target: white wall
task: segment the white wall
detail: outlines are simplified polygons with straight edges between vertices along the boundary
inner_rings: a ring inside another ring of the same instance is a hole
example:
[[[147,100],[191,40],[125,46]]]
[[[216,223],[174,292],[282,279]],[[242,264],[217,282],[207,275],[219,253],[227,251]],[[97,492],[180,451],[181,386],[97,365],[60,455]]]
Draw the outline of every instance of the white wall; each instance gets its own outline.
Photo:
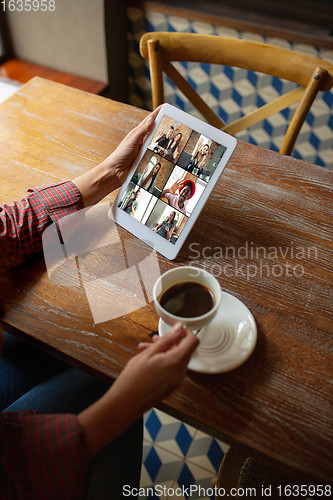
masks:
[[[56,0],[56,8],[54,12],[8,12],[8,22],[13,44],[15,55],[19,58],[54,68],[63,71],[107,82],[108,81],[106,55],[104,19],[104,0]]]

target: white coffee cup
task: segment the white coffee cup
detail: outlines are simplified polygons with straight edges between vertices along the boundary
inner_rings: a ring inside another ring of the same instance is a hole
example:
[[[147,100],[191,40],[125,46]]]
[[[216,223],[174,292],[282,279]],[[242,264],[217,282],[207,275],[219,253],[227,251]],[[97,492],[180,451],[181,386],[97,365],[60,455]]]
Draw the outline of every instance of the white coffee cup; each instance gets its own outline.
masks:
[[[193,330],[197,330],[202,328],[212,320],[216,314],[220,304],[222,293],[219,283],[213,275],[203,269],[192,266],[181,266],[172,269],[161,275],[155,283],[153,290],[153,296],[155,308],[160,318],[166,323],[171,326],[180,321],[185,326]],[[214,305],[208,312],[200,316],[190,317],[183,317],[177,316],[169,312],[161,306],[160,301],[163,294],[174,285],[180,284],[187,282],[193,282],[201,284],[210,290],[214,297]]]

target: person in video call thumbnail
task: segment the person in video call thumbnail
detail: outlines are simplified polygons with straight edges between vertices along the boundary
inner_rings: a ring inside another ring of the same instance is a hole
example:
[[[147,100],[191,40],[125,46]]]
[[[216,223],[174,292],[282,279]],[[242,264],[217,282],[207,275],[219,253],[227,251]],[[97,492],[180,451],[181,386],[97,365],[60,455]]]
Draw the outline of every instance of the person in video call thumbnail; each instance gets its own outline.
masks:
[[[142,174],[138,183],[139,186],[142,187],[149,192],[152,193],[154,186],[155,186],[158,174],[161,168],[161,163],[159,162],[154,165],[154,166],[149,172],[148,167],[148,165]]]
[[[179,180],[174,183],[170,188],[163,190],[159,199],[166,198],[170,205],[185,215],[186,213],[185,202],[193,196],[195,192],[195,183],[191,180]],[[179,194],[176,193],[178,189]]]
[[[162,133],[156,140],[154,146],[154,152],[156,152],[163,155],[168,148],[171,141],[172,135],[174,131],[174,127],[170,126],[166,133]]]
[[[135,213],[137,209],[139,194],[140,196],[140,189],[137,189],[137,191],[132,191],[123,209],[125,212],[133,216],[135,216]]]
[[[195,155],[192,158],[190,163],[187,167],[186,170],[191,173],[193,173],[192,172],[194,168],[198,168],[198,172],[197,174],[198,176],[200,172],[201,173],[203,165],[205,161],[208,157],[209,145],[205,144],[201,149],[197,151]]]
[[[173,162],[175,162],[177,159],[179,155],[179,144],[182,138],[182,133],[178,132],[176,135],[170,142],[168,146],[165,154],[165,158]]]
[[[169,215],[168,218],[161,223],[156,226],[153,230],[158,234],[169,241],[170,241],[172,235],[174,231],[176,225],[176,221],[175,219],[176,215],[176,211],[172,211]]]

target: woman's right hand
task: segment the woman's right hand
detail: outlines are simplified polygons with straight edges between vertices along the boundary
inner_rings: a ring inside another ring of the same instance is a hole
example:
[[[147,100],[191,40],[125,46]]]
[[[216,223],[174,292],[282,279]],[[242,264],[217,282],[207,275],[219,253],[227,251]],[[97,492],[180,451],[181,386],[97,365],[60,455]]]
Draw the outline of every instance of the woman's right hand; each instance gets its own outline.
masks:
[[[78,418],[84,430],[88,452],[92,456],[126,429],[147,410],[156,405],[181,384],[185,376],[189,360],[199,343],[198,339],[190,330],[186,330],[179,322],[164,336],[158,339],[148,346],[147,344],[141,345],[142,352],[132,358],[118,378],[102,398],[79,414]]]
[[[122,373],[113,385],[112,390],[119,395],[125,396],[127,402],[127,406],[131,406],[133,410],[141,414],[153,406],[157,405],[160,401],[181,384],[186,373],[188,363],[191,356],[199,343],[198,339],[191,331],[184,328],[181,323],[177,323],[164,337],[158,337],[152,344],[130,360]]]

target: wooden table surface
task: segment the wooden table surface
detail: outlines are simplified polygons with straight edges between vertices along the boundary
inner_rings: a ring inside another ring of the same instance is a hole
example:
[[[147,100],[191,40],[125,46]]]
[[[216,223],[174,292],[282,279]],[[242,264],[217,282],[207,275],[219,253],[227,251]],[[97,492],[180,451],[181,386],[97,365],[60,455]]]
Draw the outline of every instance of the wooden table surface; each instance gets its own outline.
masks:
[[[195,256],[189,244],[197,243],[196,249],[203,253],[199,265],[214,272],[224,290],[241,299],[252,312],[258,326],[258,341],[254,353],[246,363],[231,372],[213,375],[189,372],[182,386],[161,404],[161,409],[200,429],[232,444],[238,443],[281,467],[287,467],[323,482],[332,480],[333,437],[332,432],[332,225],[333,171],[240,142],[176,261],[170,262],[159,255],[160,270],[190,263]],[[73,178],[98,163],[114,149],[126,133],[146,115],[146,111],[35,77],[0,106],[1,203],[8,203],[24,196],[26,188]],[[158,318],[152,304],[125,316],[95,325],[82,287],[71,289],[56,285],[47,278],[43,256],[37,256],[3,277],[2,289],[5,293],[3,318],[6,328],[19,330],[31,340],[73,364],[108,380],[117,376],[131,356],[137,352],[137,344],[158,328]],[[227,247],[236,249],[236,256],[225,251]]]

